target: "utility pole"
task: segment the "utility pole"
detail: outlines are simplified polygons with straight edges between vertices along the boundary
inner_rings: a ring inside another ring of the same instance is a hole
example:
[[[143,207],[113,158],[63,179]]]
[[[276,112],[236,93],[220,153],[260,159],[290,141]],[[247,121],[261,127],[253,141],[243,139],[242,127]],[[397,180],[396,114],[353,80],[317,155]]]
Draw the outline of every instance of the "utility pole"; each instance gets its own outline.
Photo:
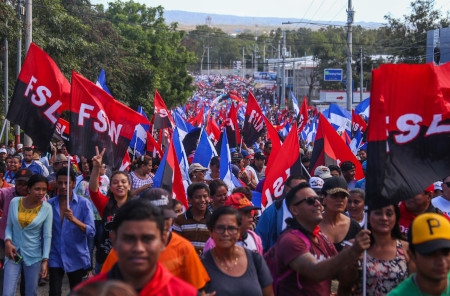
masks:
[[[208,64],[207,71],[208,77],[210,74],[210,59],[209,52],[210,48],[208,45],[207,50],[207,58]]]
[[[241,66],[242,70],[242,78],[245,78],[245,47],[243,47],[242,52],[242,68]]]
[[[281,42],[279,39],[278,46],[278,51],[277,68],[277,93],[279,97],[281,95],[280,91],[281,85],[281,78],[280,69],[281,51]]]
[[[256,43],[254,46],[254,72],[257,72],[258,70],[257,63],[256,48]]]
[[[27,53],[29,48],[32,41],[32,0],[26,0],[25,3],[25,52]],[[18,125],[15,125],[14,131],[15,135],[15,139],[16,145],[21,142],[20,141],[20,129]],[[29,136],[25,134],[24,137],[24,145],[27,146],[31,146],[32,144],[32,140]]]
[[[286,34],[284,30],[283,32],[283,39],[282,58],[282,80],[280,104],[280,110],[283,110],[285,106],[285,67],[286,49]]]
[[[19,28],[19,37],[17,41],[17,54],[16,61],[17,59],[16,68],[16,78],[18,78],[20,73],[21,67],[22,45],[22,30],[20,26]],[[22,16],[25,14],[24,8],[22,5],[22,1],[20,0],[17,3],[17,14],[19,22],[23,21],[22,20]],[[15,124],[14,129],[14,134],[19,136],[20,138],[20,126]],[[6,132],[7,137],[6,138],[5,145],[7,145],[7,143],[9,132],[9,123],[8,121],[6,128],[7,134]],[[5,106],[9,105],[8,104],[8,100],[6,98],[5,102]],[[17,142],[15,139],[15,144],[17,144]],[[5,109],[8,110],[8,108]]]
[[[352,25],[353,21],[354,13],[352,6],[352,1],[348,0],[347,21],[348,28],[347,35],[347,76],[346,74],[347,84],[346,86],[347,90],[347,110],[351,111],[352,107],[353,86],[352,75]]]
[[[4,57],[3,64],[4,62],[3,68],[4,66],[4,87],[5,107],[5,118],[7,114],[8,110],[8,100],[9,96],[8,89],[8,79],[9,81],[8,73],[9,69],[8,60],[9,51],[8,44],[8,40],[6,37],[3,39],[4,43],[4,54],[3,52]],[[6,125],[4,131],[6,135],[5,136],[5,146],[7,146],[8,136],[9,129],[7,128],[8,126],[8,121],[5,119],[4,124]],[[8,26],[7,22],[6,21],[6,26]]]
[[[360,102],[364,101],[363,100],[363,50],[361,46],[360,48]]]

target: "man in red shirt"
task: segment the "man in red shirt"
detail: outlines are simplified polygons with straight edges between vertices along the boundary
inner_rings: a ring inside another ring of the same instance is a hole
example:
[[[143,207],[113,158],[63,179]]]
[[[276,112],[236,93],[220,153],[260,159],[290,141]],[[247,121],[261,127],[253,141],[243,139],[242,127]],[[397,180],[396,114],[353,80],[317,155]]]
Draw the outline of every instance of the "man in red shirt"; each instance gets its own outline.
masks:
[[[111,237],[112,244],[118,255],[118,261],[109,272],[100,274],[80,285],[97,281],[120,280],[130,284],[141,296],[162,295],[172,296],[179,295],[197,295],[197,289],[174,276],[158,262],[159,256],[165,247],[163,235],[164,223],[164,218],[160,209],[152,205],[147,201],[136,199],[127,202],[118,210],[111,223],[112,232]],[[79,286],[74,290],[78,290]]]

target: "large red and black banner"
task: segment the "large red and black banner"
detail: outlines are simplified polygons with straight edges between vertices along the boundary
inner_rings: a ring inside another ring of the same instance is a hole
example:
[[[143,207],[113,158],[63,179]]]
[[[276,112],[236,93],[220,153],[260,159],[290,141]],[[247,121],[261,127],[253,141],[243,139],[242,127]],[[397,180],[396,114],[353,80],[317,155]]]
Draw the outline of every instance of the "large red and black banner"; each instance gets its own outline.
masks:
[[[393,203],[413,197],[428,187],[431,183],[450,175],[450,63],[438,66],[432,63],[420,65],[392,64],[384,65],[373,71],[370,105],[370,121],[368,129],[368,155],[366,184],[367,200],[369,206],[375,207],[389,202]]]
[[[40,147],[42,151],[46,150],[54,133],[56,124],[62,112],[68,108],[70,96],[70,84],[56,64],[43,50],[33,43],[31,43],[25,60],[18,78],[7,115],[7,119],[14,124],[19,124],[26,134],[30,136],[36,146]]]
[[[273,201],[281,197],[284,189],[284,183],[290,175],[300,176],[304,173],[301,166],[299,138],[298,136],[296,123],[295,122],[292,128],[282,145],[273,162],[269,172],[266,171],[266,177],[263,188],[262,197],[262,206],[265,207],[269,206]]]
[[[159,129],[169,128],[173,128],[175,126],[174,121],[162,98],[159,93],[155,89],[154,102],[154,128]]]
[[[71,107],[70,116],[70,153],[90,158],[95,155],[95,145],[100,149],[107,148],[104,157],[104,161],[115,169],[119,169],[132,137],[137,124],[150,124],[144,116],[125,105],[117,101],[106,92],[76,72],[72,72],[72,79]]]
[[[244,143],[250,148],[263,133],[264,129],[264,125],[263,114],[256,100],[251,92],[249,92],[248,97],[247,105],[245,114],[244,127],[243,125],[242,135]]]
[[[356,172],[355,176],[356,180],[364,178],[364,174],[360,163],[347,145],[324,116],[320,112],[318,126],[309,168],[311,172],[314,172],[315,168],[322,165],[327,166],[334,164],[339,166],[341,162],[350,161],[355,164],[355,168]]]

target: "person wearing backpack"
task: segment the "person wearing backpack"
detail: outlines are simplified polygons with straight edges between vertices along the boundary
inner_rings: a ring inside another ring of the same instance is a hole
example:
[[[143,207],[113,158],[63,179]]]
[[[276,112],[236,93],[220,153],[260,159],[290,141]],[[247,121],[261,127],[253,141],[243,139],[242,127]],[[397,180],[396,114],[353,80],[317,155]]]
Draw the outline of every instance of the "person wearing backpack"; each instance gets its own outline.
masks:
[[[354,267],[362,252],[370,247],[369,230],[361,230],[356,236],[352,246],[343,250],[338,254],[334,246],[325,235],[320,232],[319,224],[323,219],[322,215],[323,207],[317,195],[308,183],[301,183],[289,191],[286,197],[286,204],[293,217],[286,219],[288,227],[279,238],[274,246],[275,251],[269,250],[274,253],[274,262],[276,262],[276,270],[273,284],[275,295],[302,295],[315,296],[330,295],[332,279],[337,276],[345,276],[341,283],[348,281],[351,276],[345,267]],[[358,272],[355,267],[354,272]]]

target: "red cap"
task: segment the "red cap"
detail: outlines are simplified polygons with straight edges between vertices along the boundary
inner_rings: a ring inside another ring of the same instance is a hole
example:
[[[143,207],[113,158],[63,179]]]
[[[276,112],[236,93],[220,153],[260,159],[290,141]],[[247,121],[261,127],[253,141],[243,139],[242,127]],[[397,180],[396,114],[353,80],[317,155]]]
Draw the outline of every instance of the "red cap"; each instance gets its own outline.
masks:
[[[230,206],[238,210],[250,211],[251,210],[259,210],[260,208],[253,205],[247,198],[243,193],[234,193],[229,196],[225,202],[224,206]]]

